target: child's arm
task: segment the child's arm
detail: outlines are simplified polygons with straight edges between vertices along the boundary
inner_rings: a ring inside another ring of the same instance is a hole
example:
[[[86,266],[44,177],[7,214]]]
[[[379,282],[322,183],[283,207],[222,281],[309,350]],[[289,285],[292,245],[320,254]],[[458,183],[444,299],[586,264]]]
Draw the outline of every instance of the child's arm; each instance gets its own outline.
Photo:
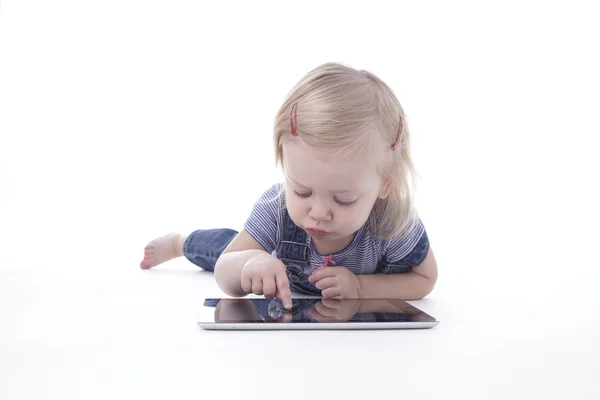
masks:
[[[419,266],[413,268],[411,272],[402,274],[385,274],[357,275],[360,287],[359,288],[360,298],[392,298],[404,300],[416,300],[421,299],[431,293],[435,285],[438,273],[436,260],[430,247],[426,257]]]
[[[254,239],[244,228],[230,243],[218,259],[215,266],[215,279],[220,288],[228,295],[236,297],[241,297],[247,294],[242,288],[241,281],[241,276],[242,270],[247,261],[257,255],[263,255],[267,253],[259,242]]]
[[[285,265],[278,259],[265,251],[261,244],[252,237],[244,228],[232,241],[219,257],[215,266],[215,278],[220,288],[230,296],[241,297],[250,292],[270,298],[276,297],[283,302],[284,306],[288,309],[292,307],[291,291]]]

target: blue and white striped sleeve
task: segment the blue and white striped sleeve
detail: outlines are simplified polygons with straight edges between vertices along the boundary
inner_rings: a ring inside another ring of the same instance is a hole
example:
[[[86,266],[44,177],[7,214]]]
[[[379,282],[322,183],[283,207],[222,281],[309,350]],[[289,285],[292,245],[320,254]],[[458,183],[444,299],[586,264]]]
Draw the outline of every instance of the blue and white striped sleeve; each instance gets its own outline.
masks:
[[[279,241],[279,234],[280,208],[282,204],[280,200],[282,185],[276,184],[263,193],[263,194],[255,204],[251,213],[244,225],[245,230],[256,240],[262,245],[266,252],[272,254],[276,248]]]
[[[395,237],[388,240],[385,253],[386,258],[388,263],[402,265],[408,267],[415,267],[423,263],[429,251],[429,240],[425,229],[421,221],[417,220],[411,232],[407,234],[406,231]]]

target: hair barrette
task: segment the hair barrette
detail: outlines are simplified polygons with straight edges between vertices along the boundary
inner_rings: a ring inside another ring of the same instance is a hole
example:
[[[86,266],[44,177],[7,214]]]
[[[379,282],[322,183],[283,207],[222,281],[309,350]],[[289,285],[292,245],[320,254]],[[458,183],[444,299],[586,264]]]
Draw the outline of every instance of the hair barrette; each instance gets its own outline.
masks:
[[[297,120],[296,115],[297,103],[295,103],[292,108],[291,115],[291,130],[292,136],[296,136],[297,134]]]
[[[402,119],[400,114],[398,133],[396,139],[394,143],[391,148],[392,148],[393,151],[395,151],[399,143],[400,139],[401,130],[402,126]]]

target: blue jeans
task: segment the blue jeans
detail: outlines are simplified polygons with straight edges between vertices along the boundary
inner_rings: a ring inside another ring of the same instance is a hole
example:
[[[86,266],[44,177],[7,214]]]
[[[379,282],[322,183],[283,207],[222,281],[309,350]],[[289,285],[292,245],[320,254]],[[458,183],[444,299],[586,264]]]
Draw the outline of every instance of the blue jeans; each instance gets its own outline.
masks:
[[[196,230],[189,235],[183,245],[183,253],[186,258],[194,264],[208,271],[214,271],[215,264],[223,251],[238,233],[237,231],[226,228],[222,229]]]

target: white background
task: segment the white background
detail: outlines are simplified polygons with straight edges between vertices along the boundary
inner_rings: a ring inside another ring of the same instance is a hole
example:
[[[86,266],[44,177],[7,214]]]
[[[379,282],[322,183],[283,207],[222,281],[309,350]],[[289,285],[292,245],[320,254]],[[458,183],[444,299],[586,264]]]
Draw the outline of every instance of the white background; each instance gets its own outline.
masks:
[[[335,398],[397,398],[409,395],[424,398],[599,398],[600,352],[598,230],[598,159],[600,95],[599,15],[594,2],[299,2],[113,1],[4,1],[0,16],[0,398],[304,398],[328,393]],[[417,203],[438,260],[441,275],[434,293],[416,304],[442,321],[433,330],[402,332],[206,332],[196,327],[195,319],[203,297],[221,295],[211,276],[181,259],[147,272],[137,269],[146,241],[168,232],[219,227],[240,228],[257,197],[281,176],[274,166],[270,133],[274,116],[287,92],[307,71],[327,61],[339,61],[376,73],[394,89],[408,115],[416,165],[420,175]]]

